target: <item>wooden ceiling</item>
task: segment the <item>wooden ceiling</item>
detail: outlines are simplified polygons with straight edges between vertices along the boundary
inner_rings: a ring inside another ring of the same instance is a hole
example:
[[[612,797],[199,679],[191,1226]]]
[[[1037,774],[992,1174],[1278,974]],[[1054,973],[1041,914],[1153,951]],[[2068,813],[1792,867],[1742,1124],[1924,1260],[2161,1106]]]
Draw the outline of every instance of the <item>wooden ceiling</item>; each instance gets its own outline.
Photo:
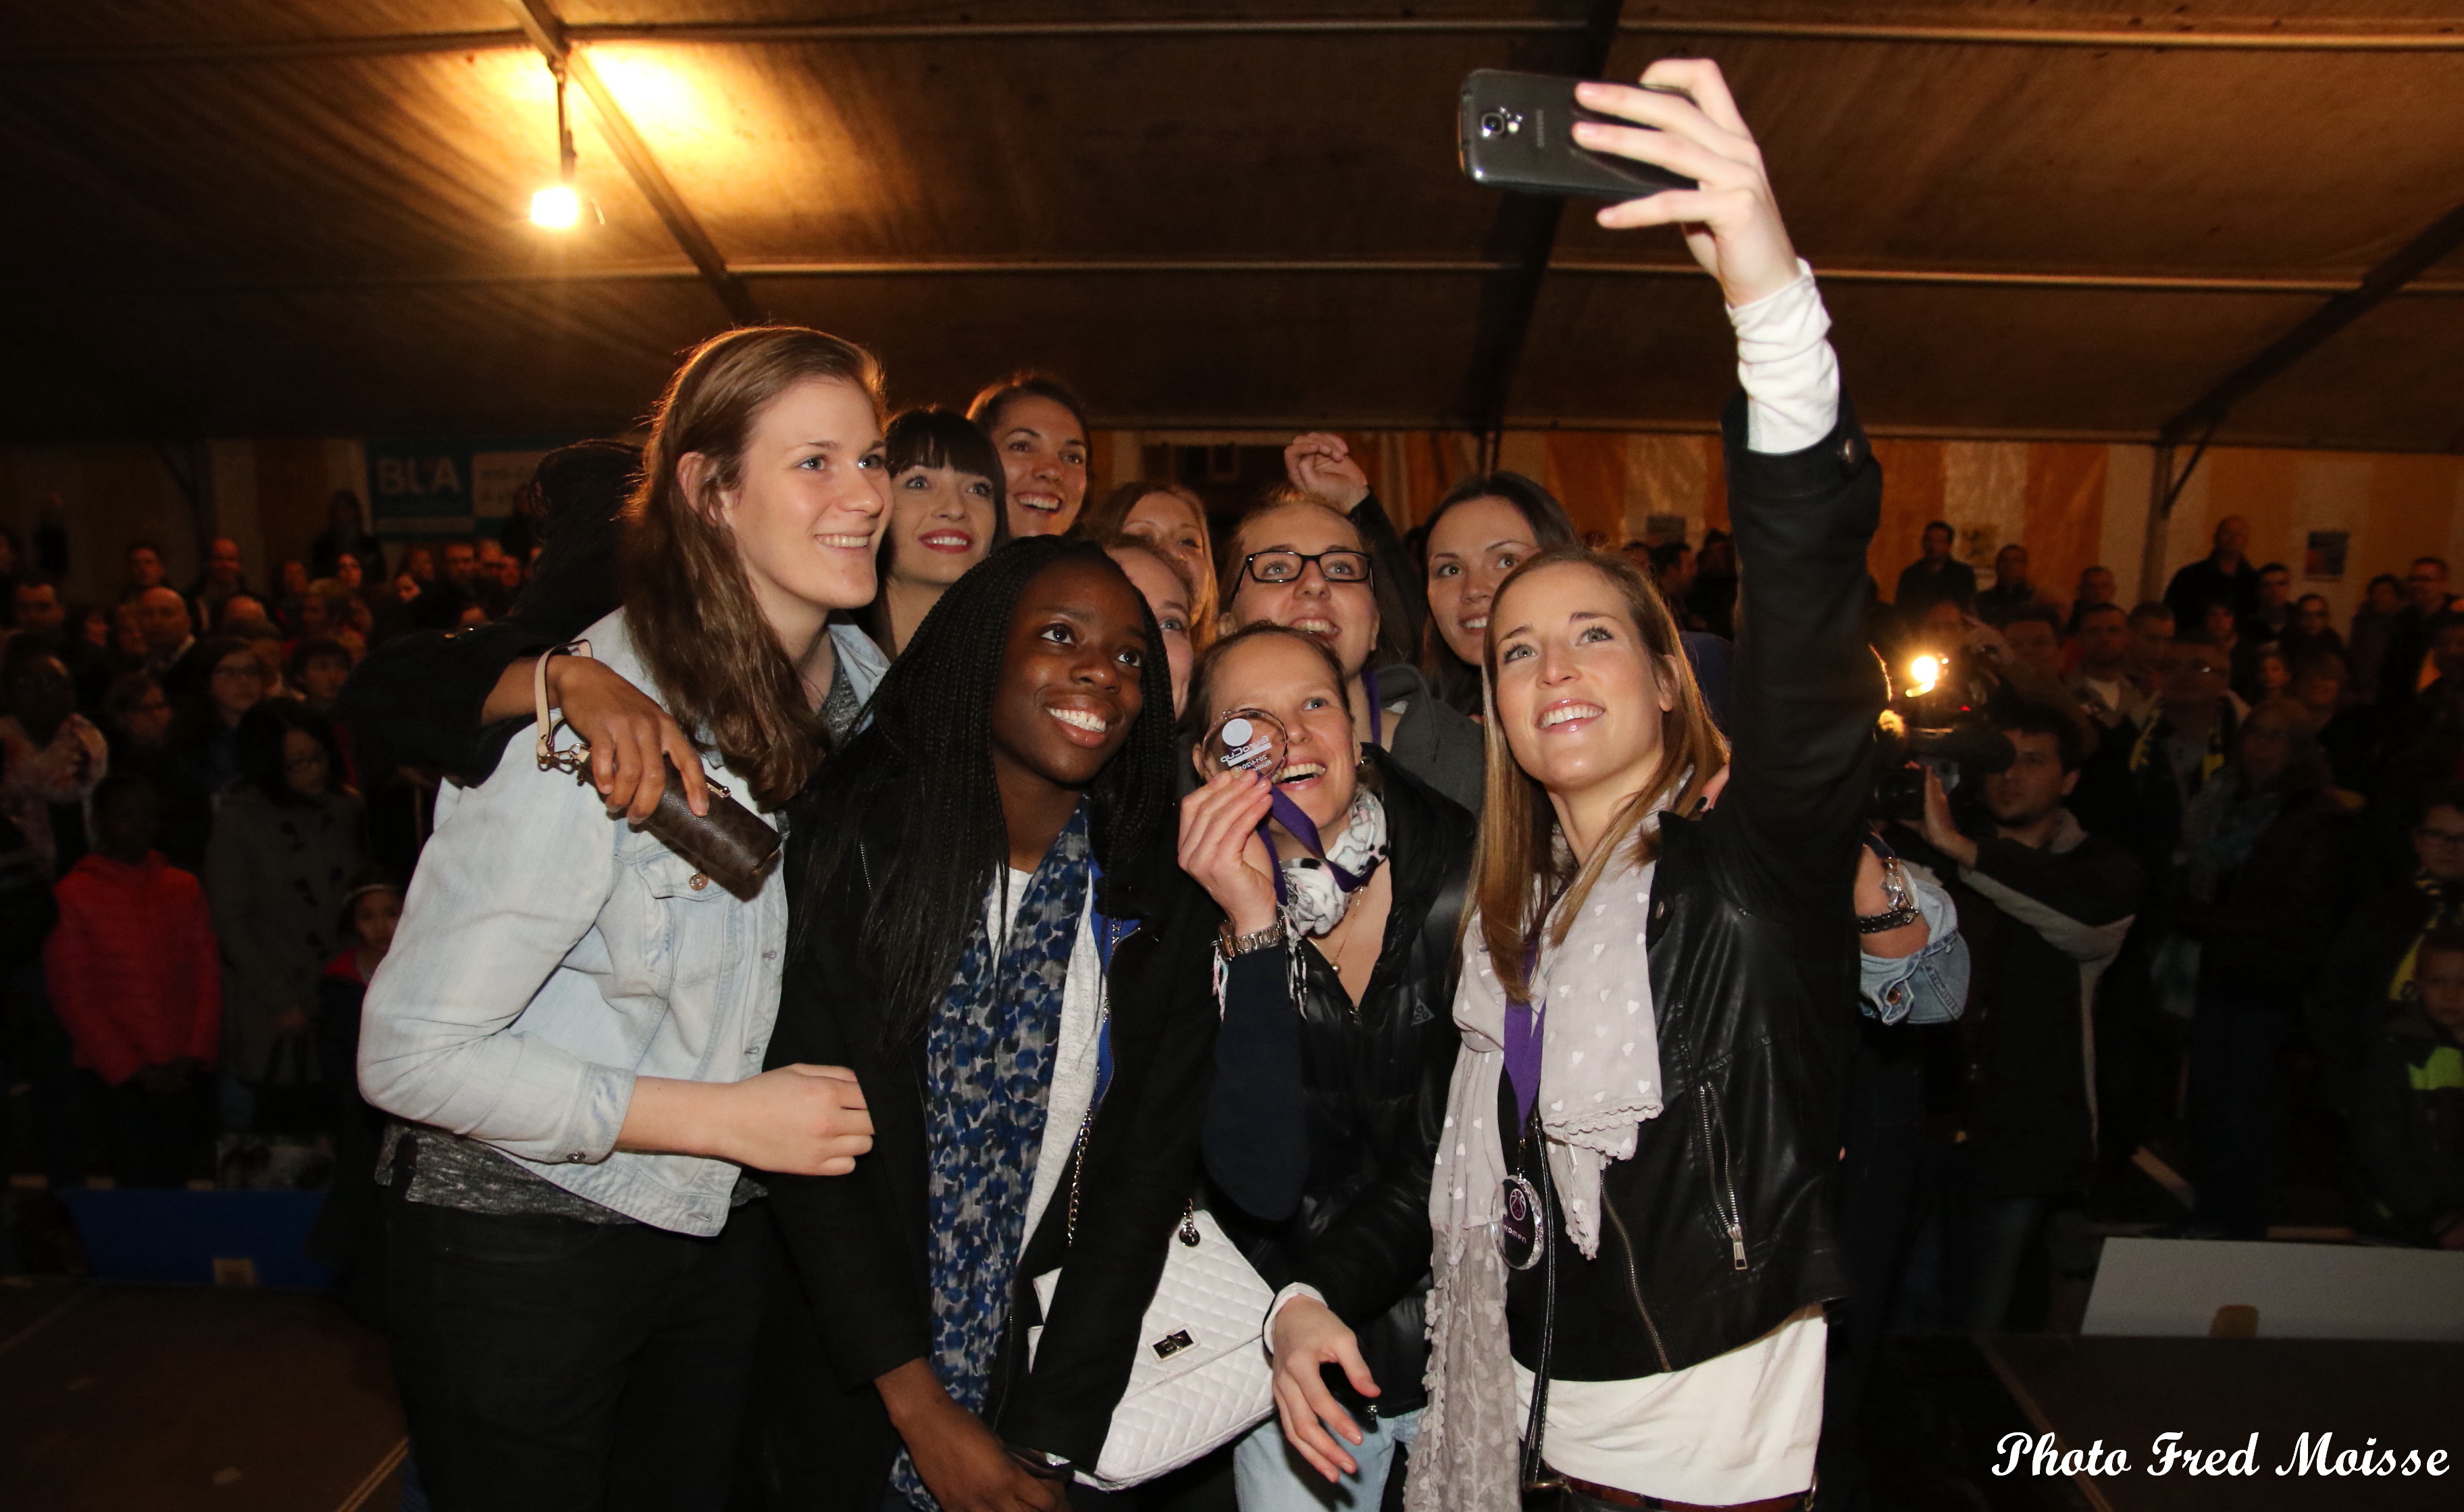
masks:
[[[11,437],[607,431],[640,415],[678,351],[747,312],[830,328],[882,352],[898,400],[958,400],[1007,368],[1048,366],[1084,388],[1102,425],[1163,427],[1533,425],[1704,427],[1734,380],[1717,298],[1670,233],[1603,233],[1578,206],[1535,237],[1455,168],[1451,108],[1461,76],[1479,66],[1570,66],[1588,21],[1617,16],[1607,70],[1626,77],[1671,52],[1717,57],[1764,145],[1793,234],[1825,283],[1852,391],[1875,429],[1909,433],[2144,438],[2464,200],[2464,30],[2450,0],[2310,0],[2252,11],[2192,3],[2154,15],[2000,0],[1599,5],[1598,0],[1428,0],[1409,6],[1092,0],[893,7],[817,0],[18,0],[0,26],[0,192],[14,211],[0,246],[0,431]],[[2216,433],[2231,443],[2464,450],[2464,257],[2450,256],[2236,406]],[[571,99],[588,220],[561,234],[527,223],[529,194],[557,175],[554,89],[541,39],[595,70],[652,165],[647,181],[578,87]],[[1518,305],[1512,262],[1539,247],[1548,269]],[[707,238],[698,269],[676,226]]]

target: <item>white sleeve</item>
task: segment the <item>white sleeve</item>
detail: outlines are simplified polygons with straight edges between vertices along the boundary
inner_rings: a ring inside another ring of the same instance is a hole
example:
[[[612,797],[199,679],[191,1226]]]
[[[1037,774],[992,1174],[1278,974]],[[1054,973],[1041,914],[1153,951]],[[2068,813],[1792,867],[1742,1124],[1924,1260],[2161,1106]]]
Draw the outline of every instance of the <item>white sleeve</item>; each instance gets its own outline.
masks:
[[[1262,1330],[1267,1348],[1271,1354],[1274,1326],[1282,1311],[1290,1302],[1305,1297],[1323,1305],[1325,1302],[1323,1294],[1314,1286],[1302,1282],[1293,1282],[1281,1289],[1276,1295],[1264,1318]]]
[[[1825,439],[1837,426],[1841,385],[1836,355],[1826,340],[1830,322],[1810,266],[1799,258],[1797,278],[1781,290],[1728,312],[1738,341],[1739,378],[1749,399],[1748,444],[1751,450],[1774,455],[1800,451]]]

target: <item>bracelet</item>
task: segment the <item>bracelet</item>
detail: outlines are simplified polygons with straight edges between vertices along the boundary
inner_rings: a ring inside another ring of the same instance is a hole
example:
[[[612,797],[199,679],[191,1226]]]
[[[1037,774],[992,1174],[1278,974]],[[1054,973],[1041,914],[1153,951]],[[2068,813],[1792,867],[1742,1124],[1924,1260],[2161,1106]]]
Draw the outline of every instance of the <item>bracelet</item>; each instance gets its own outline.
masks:
[[[1279,917],[1265,929],[1246,934],[1219,933],[1219,951],[1222,959],[1228,962],[1240,956],[1281,945],[1287,936],[1283,920]]]
[[[1874,934],[1898,929],[1918,921],[1922,917],[1912,890],[1908,886],[1899,859],[1894,853],[1881,857],[1885,901],[1891,905],[1885,911],[1873,915],[1859,915],[1857,920],[1859,934]]]

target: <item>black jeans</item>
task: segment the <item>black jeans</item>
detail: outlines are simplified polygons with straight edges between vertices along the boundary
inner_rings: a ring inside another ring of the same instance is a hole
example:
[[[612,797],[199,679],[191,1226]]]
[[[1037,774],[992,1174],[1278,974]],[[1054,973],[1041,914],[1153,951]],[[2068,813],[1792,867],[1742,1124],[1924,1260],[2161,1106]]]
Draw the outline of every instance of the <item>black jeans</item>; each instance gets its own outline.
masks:
[[[437,1512],[717,1511],[727,1501],[759,1316],[763,1223],[740,1210],[717,1238],[696,1238],[641,1224],[600,1224],[561,1217],[487,1215],[410,1201],[389,1193],[388,1312],[393,1363],[422,1479]]]

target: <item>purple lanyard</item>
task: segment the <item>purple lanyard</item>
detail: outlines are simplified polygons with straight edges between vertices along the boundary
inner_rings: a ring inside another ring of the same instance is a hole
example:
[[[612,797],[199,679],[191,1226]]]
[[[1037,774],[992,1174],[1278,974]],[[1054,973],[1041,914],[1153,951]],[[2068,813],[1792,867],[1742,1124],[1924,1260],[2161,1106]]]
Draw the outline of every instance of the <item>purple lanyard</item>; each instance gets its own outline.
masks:
[[[1290,799],[1269,783],[1270,817],[1260,822],[1258,833],[1266,844],[1270,862],[1275,854],[1269,826],[1277,822],[1314,857],[1324,864],[1345,894],[1356,890],[1365,880],[1328,859],[1315,823]],[[1288,888],[1279,862],[1271,866],[1279,905],[1288,902]]]
[[[1518,1114],[1517,1130],[1528,1128],[1540,1084],[1542,1033],[1545,1021],[1545,1000],[1537,1009],[1527,1000],[1515,999],[1507,1002],[1504,1027],[1505,1068],[1514,1091]],[[1538,953],[1536,941],[1526,949],[1525,980],[1528,992]]]
[[[1361,673],[1362,686],[1368,713],[1371,744],[1383,747],[1383,718],[1376,675],[1374,670],[1364,668]]]

